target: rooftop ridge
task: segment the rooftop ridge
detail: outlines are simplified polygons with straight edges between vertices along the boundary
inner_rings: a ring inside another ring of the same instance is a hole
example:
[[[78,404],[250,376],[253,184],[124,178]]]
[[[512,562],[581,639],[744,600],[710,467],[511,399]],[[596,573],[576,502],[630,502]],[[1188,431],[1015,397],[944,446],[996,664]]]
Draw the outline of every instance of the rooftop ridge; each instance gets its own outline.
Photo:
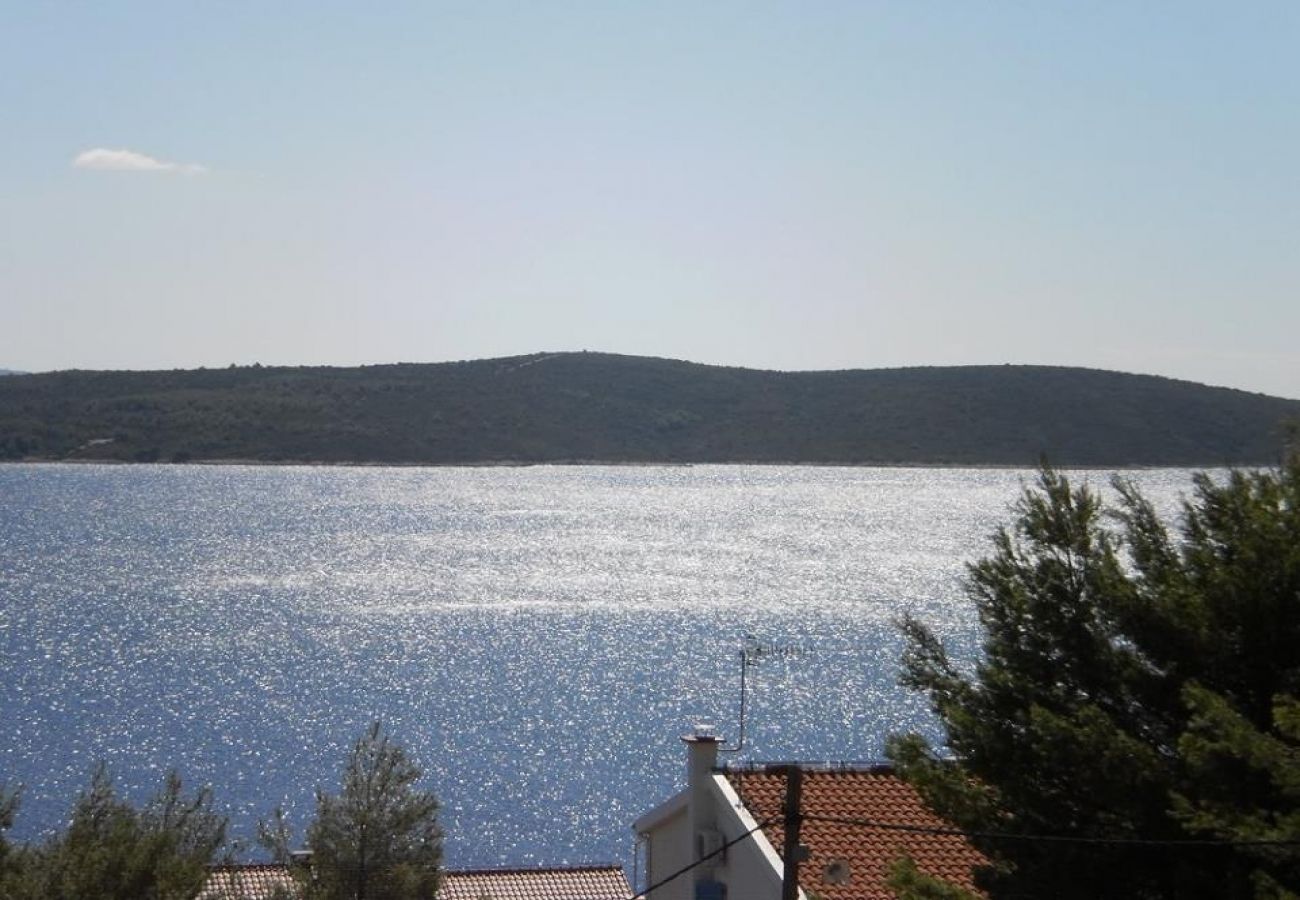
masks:
[[[631,895],[623,865],[615,863],[566,863],[559,865],[535,865],[506,868],[442,869],[438,896],[447,900],[480,900],[488,893],[503,900],[557,900],[562,897],[589,897],[593,900],[627,900]],[[219,900],[236,894],[249,900],[271,900],[276,897],[287,896],[301,900],[303,890],[288,863],[232,863],[209,867],[209,877],[196,900]]]
[[[526,866],[493,867],[471,868],[447,868],[442,870],[443,874],[464,876],[478,875],[527,874],[546,872],[575,872],[617,869],[622,872],[623,867],[620,863],[607,862],[605,863],[585,863],[552,865],[542,864]]]
[[[579,863],[520,865],[498,867],[446,868],[440,869],[444,874],[461,875],[502,874],[526,874],[542,872],[571,872],[622,869],[622,864],[615,862],[589,862]],[[283,871],[293,868],[293,863],[261,862],[222,862],[209,865],[208,868],[213,871],[267,869]]]
[[[796,767],[805,771],[822,772],[838,772],[880,774],[892,774],[895,769],[894,764],[887,760],[829,761],[807,760],[772,761],[750,761],[725,761],[714,769],[719,772],[761,773]]]

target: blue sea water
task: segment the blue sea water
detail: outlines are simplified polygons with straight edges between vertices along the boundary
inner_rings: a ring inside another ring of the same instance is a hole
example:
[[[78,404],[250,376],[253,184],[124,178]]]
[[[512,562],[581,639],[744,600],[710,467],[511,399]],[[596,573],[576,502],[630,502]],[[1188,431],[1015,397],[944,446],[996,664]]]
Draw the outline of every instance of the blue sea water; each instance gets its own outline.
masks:
[[[860,760],[879,757],[889,732],[937,729],[922,700],[897,686],[899,614],[912,612],[931,622],[961,660],[973,660],[978,644],[972,609],[962,589],[964,565],[985,554],[1031,471],[714,466],[686,467],[381,468],[194,466],[68,466],[0,465],[0,781],[26,785],[15,836],[27,840],[60,826],[96,761],[106,760],[124,794],[140,802],[176,767],[188,784],[211,783],[236,835],[251,840],[256,820],[280,803],[300,827],[309,819],[315,789],[334,790],[347,748],[377,718],[418,760],[442,802],[450,866],[630,861],[633,819],[681,787],[685,760],[678,736],[703,720],[734,737],[741,642],[746,634],[799,652],[766,658],[753,673],[746,759]],[[1161,508],[1171,512],[1191,484],[1186,470],[1130,473]],[[1076,475],[1104,489],[1106,472]]]

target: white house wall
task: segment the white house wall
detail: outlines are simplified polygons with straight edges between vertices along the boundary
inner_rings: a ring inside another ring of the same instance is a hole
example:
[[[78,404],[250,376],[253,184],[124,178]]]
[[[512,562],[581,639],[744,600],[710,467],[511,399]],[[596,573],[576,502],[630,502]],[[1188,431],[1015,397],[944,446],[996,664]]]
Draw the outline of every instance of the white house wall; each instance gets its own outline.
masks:
[[[759,830],[726,850],[726,863],[715,870],[715,878],[728,885],[728,900],[780,900],[782,887],[783,865],[779,856],[763,832]],[[726,843],[735,840],[758,825],[745,808],[725,776],[714,773],[709,792],[716,808],[718,826]],[[800,890],[800,899],[805,897]]]
[[[651,885],[688,865],[692,860],[691,855],[692,843],[686,806],[682,805],[672,814],[658,821],[646,833],[647,871],[647,885]],[[647,895],[648,900],[694,900],[694,877],[692,872],[683,875]]]
[[[780,900],[783,866],[779,856],[762,831],[756,831],[728,848],[712,865],[706,863],[701,869],[710,873],[712,879],[726,884],[728,900]],[[637,831],[645,836],[647,856],[647,885],[651,885],[696,861],[688,805],[683,802],[689,794],[684,792],[643,817],[637,824]],[[755,828],[758,824],[744,807],[725,776],[715,773],[710,778],[706,795],[714,813],[713,817],[723,842],[733,841]],[[700,870],[694,868],[648,895],[646,900],[694,900],[694,885]]]

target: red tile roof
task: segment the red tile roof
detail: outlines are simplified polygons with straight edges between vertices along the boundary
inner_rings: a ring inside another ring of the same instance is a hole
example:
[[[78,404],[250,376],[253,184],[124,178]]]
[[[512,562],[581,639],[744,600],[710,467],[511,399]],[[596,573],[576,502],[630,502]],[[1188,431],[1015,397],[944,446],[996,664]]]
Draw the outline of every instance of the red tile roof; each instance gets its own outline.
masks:
[[[895,896],[886,885],[890,868],[903,854],[911,857],[921,871],[975,892],[972,869],[987,864],[987,859],[961,836],[898,831],[816,819],[817,816],[898,825],[916,825],[941,829],[953,827],[926,806],[916,791],[885,766],[856,769],[824,770],[808,767],[803,768],[801,842],[811,854],[800,866],[800,887],[827,900],[891,900]],[[765,828],[765,835],[780,855],[785,834],[782,819],[787,777],[777,767],[727,770],[725,775],[756,821],[775,818],[776,823]],[[847,880],[839,884],[826,880],[827,867],[837,859],[847,863]]]
[[[578,866],[574,867],[444,871],[437,900],[628,900],[632,895],[621,866]],[[277,900],[281,897],[298,898],[301,894],[287,866],[268,864],[258,865],[215,866],[197,900]]]
[[[227,865],[214,867],[196,900],[278,900],[282,898],[298,898],[299,892],[298,887],[286,866],[273,864],[248,864],[244,865]]]
[[[446,873],[437,900],[628,900],[632,895],[621,866],[585,866],[560,868],[464,870]]]

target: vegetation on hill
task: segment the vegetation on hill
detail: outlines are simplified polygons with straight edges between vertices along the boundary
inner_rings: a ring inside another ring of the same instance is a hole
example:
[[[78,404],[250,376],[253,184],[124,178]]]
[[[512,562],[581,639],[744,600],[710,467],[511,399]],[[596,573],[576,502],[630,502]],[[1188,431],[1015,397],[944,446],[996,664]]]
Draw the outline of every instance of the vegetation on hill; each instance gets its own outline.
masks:
[[[1220,484],[1202,475],[1173,535],[1132,484],[1119,480],[1118,531],[1095,493],[1050,471],[1022,498],[1015,526],[996,535],[992,556],[970,568],[970,589],[984,632],[983,653],[973,672],[949,659],[937,637],[920,622],[909,620],[904,682],[925,692],[945,726],[954,761],[940,760],[919,735],[892,740],[890,754],[938,813],[972,833],[972,839],[995,863],[982,882],[993,897],[1116,898],[1276,898],[1300,896],[1300,455],[1277,470],[1233,474]]]
[[[571,461],[988,464],[1032,465],[1044,456],[1061,465],[1210,465],[1276,462],[1285,419],[1300,418],[1300,402],[1161,378],[1082,369],[1027,366],[950,367],[787,373],[707,366],[671,360],[589,353],[561,353],[455,363],[334,368],[232,367],[228,369],[148,372],[71,371],[0,378],[0,459],[164,461],[218,460],[422,463],[561,462]]]

